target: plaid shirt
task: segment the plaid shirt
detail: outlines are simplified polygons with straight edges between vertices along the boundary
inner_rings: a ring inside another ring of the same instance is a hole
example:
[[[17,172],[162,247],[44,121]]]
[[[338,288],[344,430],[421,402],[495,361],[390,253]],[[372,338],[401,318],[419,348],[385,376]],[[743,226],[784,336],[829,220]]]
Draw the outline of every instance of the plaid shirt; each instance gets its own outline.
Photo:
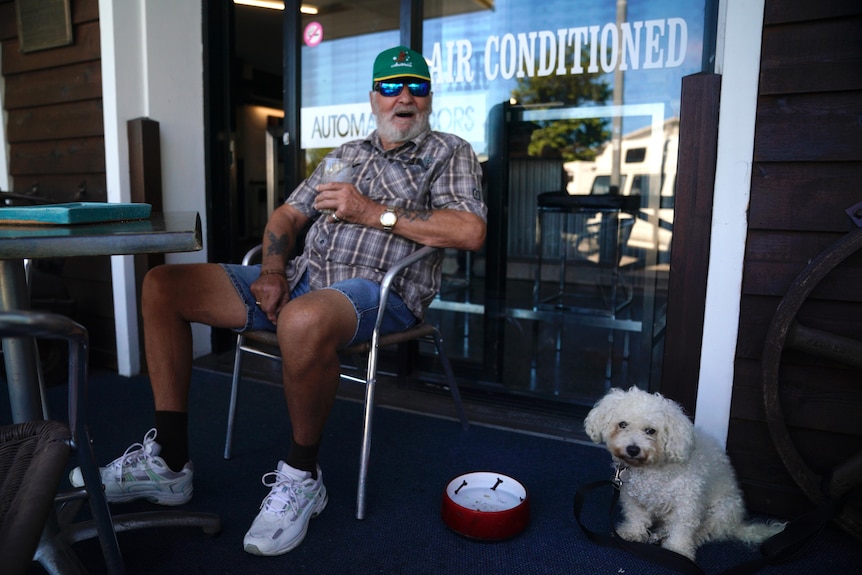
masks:
[[[367,138],[344,144],[329,154],[351,161],[353,167],[352,182],[359,192],[384,205],[409,210],[451,209],[467,211],[485,219],[487,212],[481,193],[481,167],[469,143],[454,135],[430,130],[394,150],[384,151],[376,131]],[[389,267],[418,248],[418,244],[399,235],[379,229],[323,217],[313,206],[321,174],[319,168],[287,198],[286,202],[314,220],[305,239],[304,252],[288,263],[287,276],[293,288],[307,269],[311,290],[319,289],[349,278],[364,278],[380,283]],[[414,315],[420,319],[440,288],[442,257],[442,249],[435,257],[428,257],[408,267],[393,281],[393,287]]]

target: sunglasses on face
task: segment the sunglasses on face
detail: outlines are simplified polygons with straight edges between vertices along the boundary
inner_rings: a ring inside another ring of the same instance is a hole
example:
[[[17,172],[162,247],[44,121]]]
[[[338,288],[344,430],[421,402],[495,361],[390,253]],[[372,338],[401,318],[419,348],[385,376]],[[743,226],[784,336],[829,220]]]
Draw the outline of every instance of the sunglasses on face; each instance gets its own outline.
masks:
[[[406,83],[404,82],[391,82],[379,81],[374,84],[374,90],[378,92],[383,96],[388,97],[394,97],[401,94],[405,85],[408,89],[410,94],[415,97],[425,97],[429,95],[430,91],[430,81],[422,81]]]

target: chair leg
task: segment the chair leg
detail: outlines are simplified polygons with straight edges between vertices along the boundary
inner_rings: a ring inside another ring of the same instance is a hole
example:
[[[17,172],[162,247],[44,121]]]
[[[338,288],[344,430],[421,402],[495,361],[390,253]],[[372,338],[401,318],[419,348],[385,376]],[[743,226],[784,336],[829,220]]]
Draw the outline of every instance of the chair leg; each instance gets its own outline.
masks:
[[[365,395],[363,430],[360,458],[360,465],[357,492],[357,520],[365,519],[366,497],[366,488],[371,446],[371,434],[373,418],[374,402],[376,383],[377,361],[379,349],[377,332],[372,335],[372,343],[368,358]]]
[[[372,342],[368,357],[364,409],[364,416],[359,475],[357,491],[357,519],[361,520],[365,518],[367,478],[370,456],[374,401],[377,379],[377,364],[379,349],[377,334],[372,337]],[[433,336],[433,341],[448,381],[449,386],[458,412],[460,421],[463,429],[469,429],[469,423],[464,410],[458,386],[445,349],[443,340],[438,329],[434,327]]]
[[[466,431],[469,427],[469,422],[466,415],[461,398],[460,391],[456,380],[439,330],[435,327],[433,336],[436,349],[450,388],[451,393],[457,409],[462,428]]]
[[[125,573],[125,566],[118,543],[112,517],[103,488],[101,475],[86,425],[88,404],[87,384],[88,380],[88,344],[85,331],[83,341],[69,340],[69,386],[70,426],[72,430],[75,450],[78,459],[87,496],[108,573],[112,575],[120,575]]]
[[[224,459],[230,459],[232,455],[232,447],[239,383],[241,375],[242,357],[243,352],[242,347],[244,343],[244,338],[240,333],[237,337],[234,366],[233,370],[230,400],[229,405],[224,453]]]
[[[77,441],[77,453],[91,511],[107,568],[108,573],[115,575],[125,573],[125,568],[118,543],[111,513],[103,489],[99,468],[92,449],[92,444],[86,431],[82,431]]]

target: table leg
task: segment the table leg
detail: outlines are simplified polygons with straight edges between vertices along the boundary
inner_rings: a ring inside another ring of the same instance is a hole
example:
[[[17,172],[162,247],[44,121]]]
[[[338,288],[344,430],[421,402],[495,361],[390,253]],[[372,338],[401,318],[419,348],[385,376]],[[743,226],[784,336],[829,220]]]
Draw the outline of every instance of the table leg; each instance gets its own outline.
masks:
[[[36,368],[35,345],[33,338],[3,338],[2,343],[12,414],[13,423],[42,419],[41,396]],[[23,261],[19,259],[0,260],[0,310],[4,311],[29,310],[29,293],[26,280]]]

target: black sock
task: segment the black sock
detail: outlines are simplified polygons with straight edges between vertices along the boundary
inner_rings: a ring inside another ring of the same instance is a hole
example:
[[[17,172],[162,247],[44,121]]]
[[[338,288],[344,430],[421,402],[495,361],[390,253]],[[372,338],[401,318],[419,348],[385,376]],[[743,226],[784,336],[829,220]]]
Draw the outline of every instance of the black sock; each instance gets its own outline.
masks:
[[[296,441],[292,439],[289,453],[285,463],[294,468],[303,471],[307,471],[311,473],[312,478],[317,479],[317,457],[319,449],[319,443],[309,446],[305,446],[299,445]]]
[[[157,433],[156,441],[162,448],[160,456],[172,471],[180,471],[189,460],[188,437],[188,414],[184,412],[160,411],[154,411],[154,422]]]

